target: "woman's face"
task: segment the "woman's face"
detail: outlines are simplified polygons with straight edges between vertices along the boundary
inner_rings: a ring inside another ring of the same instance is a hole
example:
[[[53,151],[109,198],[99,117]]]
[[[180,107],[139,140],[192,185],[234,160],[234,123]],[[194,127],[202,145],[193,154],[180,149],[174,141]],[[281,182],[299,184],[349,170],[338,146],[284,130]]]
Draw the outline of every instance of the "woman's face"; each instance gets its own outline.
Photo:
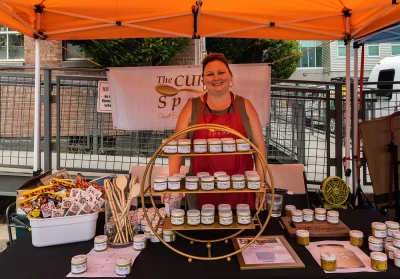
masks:
[[[204,71],[203,81],[206,86],[207,90],[212,93],[229,92],[229,89],[232,78],[230,74],[228,69],[223,62],[217,60],[210,62],[206,65]]]

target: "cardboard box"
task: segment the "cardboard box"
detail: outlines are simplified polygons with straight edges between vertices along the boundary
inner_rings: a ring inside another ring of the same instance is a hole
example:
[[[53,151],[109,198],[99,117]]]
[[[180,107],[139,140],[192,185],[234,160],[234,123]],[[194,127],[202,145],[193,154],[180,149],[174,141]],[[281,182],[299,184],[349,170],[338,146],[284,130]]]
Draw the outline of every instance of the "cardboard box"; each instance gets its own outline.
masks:
[[[376,206],[380,209],[383,206],[389,205],[389,189],[390,181],[393,180],[393,176],[390,176],[390,171],[393,167],[390,160],[391,154],[388,150],[388,146],[391,141],[391,136],[389,122],[389,117],[382,117],[360,123],[360,129],[363,147],[368,167],[374,193],[374,198]],[[394,118],[393,121],[394,139],[394,143],[398,146],[398,150],[400,150],[400,118]],[[392,201],[394,206],[394,188],[392,190]],[[393,187],[394,187],[394,183],[392,183]]]
[[[21,187],[17,190],[16,203],[16,209],[18,209],[19,208],[18,203],[22,201],[23,199],[23,193],[29,190],[31,190],[37,187],[42,186],[43,186],[43,182],[42,184],[41,179],[49,175],[51,175],[52,170],[48,170],[50,171],[45,172],[38,176],[33,177],[29,179],[21,185]]]

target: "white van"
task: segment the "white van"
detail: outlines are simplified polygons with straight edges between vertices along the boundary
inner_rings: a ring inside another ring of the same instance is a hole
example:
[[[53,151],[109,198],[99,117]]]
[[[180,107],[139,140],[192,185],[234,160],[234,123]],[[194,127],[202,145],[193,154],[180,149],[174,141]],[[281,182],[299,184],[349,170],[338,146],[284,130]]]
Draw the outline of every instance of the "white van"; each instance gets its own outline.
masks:
[[[367,114],[367,119],[386,116],[400,110],[400,83],[398,84],[378,84],[366,86],[364,90],[365,94]],[[369,77],[368,82],[400,82],[400,56],[395,56],[391,57],[387,57],[380,61],[373,69]],[[373,89],[383,90],[383,92],[375,94],[368,94],[368,90]],[[368,102],[367,99],[372,99],[372,102]],[[397,93],[392,92],[397,90]]]

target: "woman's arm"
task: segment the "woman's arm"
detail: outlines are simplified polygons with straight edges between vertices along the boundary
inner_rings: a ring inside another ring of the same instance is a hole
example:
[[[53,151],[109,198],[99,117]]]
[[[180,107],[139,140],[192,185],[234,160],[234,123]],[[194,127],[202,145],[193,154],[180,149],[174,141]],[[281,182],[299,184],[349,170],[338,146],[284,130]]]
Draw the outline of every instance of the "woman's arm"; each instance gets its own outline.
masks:
[[[192,103],[191,99],[189,99],[183,108],[178,118],[175,130],[175,134],[176,133],[188,127],[189,124],[191,119],[192,107]],[[180,168],[182,163],[182,156],[170,156],[168,157],[169,167],[169,175],[171,176],[175,174],[180,172]],[[176,140],[181,139],[188,138],[188,133],[185,133],[175,138]],[[165,196],[163,194],[161,198],[163,204]]]
[[[248,115],[252,136],[252,142],[260,151],[261,155],[264,160],[267,160],[267,151],[262,131],[261,123],[257,112],[251,102],[245,98],[245,108]],[[262,210],[266,210],[266,199],[262,205],[261,203],[264,193],[256,193],[256,209],[258,209],[260,205]],[[255,160],[256,169],[260,176],[262,182],[264,182],[264,175],[262,166],[260,161],[256,155]]]

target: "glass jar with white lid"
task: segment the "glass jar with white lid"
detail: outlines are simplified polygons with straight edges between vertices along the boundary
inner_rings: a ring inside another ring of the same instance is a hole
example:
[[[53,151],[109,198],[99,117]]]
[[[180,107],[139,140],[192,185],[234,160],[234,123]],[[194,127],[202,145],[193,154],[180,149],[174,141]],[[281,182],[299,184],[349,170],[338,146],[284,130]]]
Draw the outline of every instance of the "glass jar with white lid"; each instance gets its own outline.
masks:
[[[232,138],[225,138],[227,139],[222,139],[222,142],[223,152],[227,153],[231,153],[236,151],[236,143],[234,139]]]
[[[382,252],[384,249],[384,243],[382,238],[377,238],[373,236],[369,236],[368,239],[368,244],[369,250],[376,252]]]
[[[116,274],[119,275],[127,275],[131,273],[131,269],[132,261],[131,257],[127,256],[121,256],[117,259],[116,264]]]
[[[222,143],[220,139],[215,138],[211,138],[207,140],[208,144],[208,152],[211,153],[221,153],[222,151]]]
[[[314,216],[314,211],[311,209],[304,209],[302,210],[303,214],[303,221],[306,222],[311,222],[315,219],[313,218]]]
[[[201,180],[200,183],[201,190],[209,191],[214,189],[214,177],[212,176],[202,176],[200,180]]]
[[[247,225],[251,223],[251,213],[249,209],[237,209],[237,220],[238,224],[245,225]]]
[[[240,190],[245,188],[246,184],[244,175],[240,174],[234,174],[236,175],[232,175],[231,178],[232,188],[236,190]]]
[[[211,211],[215,212],[215,206],[212,204],[203,204],[202,206],[202,210],[213,210]]]
[[[377,271],[387,271],[388,266],[387,261],[387,256],[385,253],[379,252],[371,252],[370,254],[371,264],[371,268]]]
[[[170,242],[174,242],[176,238],[175,233],[174,231],[170,230],[163,230],[163,239],[164,241],[169,243]]]
[[[398,232],[393,232],[392,236],[392,240],[393,244],[395,247],[400,248],[400,231]]]
[[[315,208],[314,213],[315,211],[315,220],[318,221],[326,221],[326,209],[324,208]]]
[[[237,151],[239,151],[246,152],[250,150],[250,145],[246,140],[242,139],[236,139],[236,145]]]
[[[300,223],[303,222],[303,214],[302,210],[294,209],[296,210],[292,210],[292,222],[296,223]]]
[[[247,188],[252,190],[256,190],[260,189],[261,184],[260,180],[260,176],[257,174],[249,174],[247,177]]]
[[[236,210],[243,210],[241,209],[246,210],[250,210],[250,206],[247,204],[237,204],[236,206]]]
[[[219,223],[222,225],[227,225],[225,226],[232,225],[233,221],[233,215],[231,210],[221,210],[223,211],[219,211]]]
[[[387,236],[387,228],[386,224],[379,222],[373,222],[371,225],[372,231],[372,235],[378,238],[386,238]]]
[[[339,224],[339,212],[334,210],[329,210],[327,213],[327,222],[331,224]]]
[[[181,177],[177,176],[168,176],[168,190],[176,191],[181,189]]]
[[[156,176],[153,180],[153,187],[154,191],[166,191],[167,189],[167,178],[163,176]]]
[[[143,234],[138,234],[134,236],[133,243],[133,249],[137,251],[139,251],[144,250],[147,246],[147,237]]]
[[[231,209],[231,205],[229,204],[220,204],[218,205],[218,209],[219,213],[221,211],[230,211]]]
[[[201,214],[201,223],[205,225],[209,225],[214,224],[215,218],[215,211],[210,209],[202,209]]]
[[[199,188],[199,177],[195,176],[187,176],[186,178],[185,185],[185,189],[190,190],[198,190]]]
[[[186,173],[177,173],[172,176],[177,177],[181,178],[180,179],[180,189],[184,189],[185,187],[185,185]]]
[[[392,236],[393,232],[399,231],[400,228],[400,224],[398,222],[390,221],[386,221],[385,224],[387,227],[387,236]]]
[[[161,242],[160,241],[160,240],[153,231],[153,229],[150,233],[150,242],[155,243]],[[158,228],[157,230],[157,234],[161,239],[162,237],[162,230],[163,230],[162,228]]]
[[[207,140],[205,139],[194,139],[193,143],[194,153],[198,153],[202,154],[203,153],[207,153]]]
[[[182,209],[173,209],[171,213],[171,224],[174,225],[183,225],[185,221],[185,211]]]
[[[169,154],[176,154],[178,151],[177,141],[175,140],[171,140],[171,141],[167,143],[164,147],[164,153]]]
[[[187,211],[187,224],[195,226],[195,225],[199,225],[201,221],[200,215],[200,211],[196,209],[192,209]]]
[[[183,154],[189,154],[191,151],[191,140],[189,139],[179,139],[178,142],[178,153]]]
[[[230,176],[228,175],[221,175],[217,177],[217,188],[220,190],[225,190],[230,189]]]

